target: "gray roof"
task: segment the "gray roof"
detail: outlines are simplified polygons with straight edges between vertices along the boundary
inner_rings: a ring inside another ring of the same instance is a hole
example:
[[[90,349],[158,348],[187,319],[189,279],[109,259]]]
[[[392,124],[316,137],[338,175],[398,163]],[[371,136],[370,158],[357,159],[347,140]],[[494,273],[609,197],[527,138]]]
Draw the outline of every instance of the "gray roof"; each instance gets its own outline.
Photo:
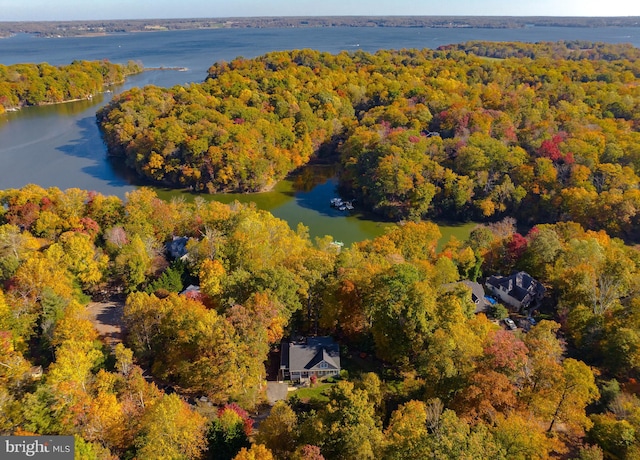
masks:
[[[467,287],[471,290],[471,298],[476,307],[475,309],[475,313],[485,312],[490,304],[485,297],[485,291],[481,284],[468,280],[464,280],[457,282],[453,283],[449,283],[443,286],[448,290],[453,289],[461,284],[465,285]]]
[[[475,313],[484,312],[490,304],[485,298],[485,293],[484,289],[481,284],[468,280],[463,280],[462,283],[466,286],[471,289],[472,293],[472,300],[476,306]]]
[[[194,293],[200,293],[201,291],[200,286],[198,285],[190,285],[180,293],[182,295]]]
[[[331,337],[310,337],[302,342],[283,342],[281,348],[281,366],[291,371],[318,370],[335,369],[340,370],[340,356],[338,344],[334,342]],[[323,362],[327,363],[327,367],[322,368],[318,367]]]
[[[543,295],[545,291],[544,287],[527,273],[522,271],[506,277],[498,275],[494,275],[488,278],[486,282],[487,284],[498,288],[502,287],[511,297],[521,302],[525,302],[530,300],[530,298]]]

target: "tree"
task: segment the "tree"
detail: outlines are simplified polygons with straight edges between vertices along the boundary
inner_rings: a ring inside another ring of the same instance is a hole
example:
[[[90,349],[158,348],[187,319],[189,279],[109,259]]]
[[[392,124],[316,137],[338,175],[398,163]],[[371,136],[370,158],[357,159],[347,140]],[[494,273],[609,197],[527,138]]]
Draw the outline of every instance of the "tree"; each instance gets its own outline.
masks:
[[[89,389],[88,386],[90,381],[92,369],[102,357],[102,353],[94,347],[93,342],[79,341],[71,339],[64,342],[60,345],[56,351],[56,361],[51,367],[48,378],[48,382],[53,385],[61,385],[66,388],[72,388],[88,394]]]
[[[61,245],[61,255],[60,260],[78,279],[84,287],[92,286],[102,280],[104,271],[106,270],[108,262],[108,257],[96,249],[90,236],[84,233],[74,232],[66,232],[60,236],[59,241]],[[56,246],[52,244],[46,252],[53,252]]]
[[[482,347],[487,335],[494,327],[483,314],[468,319],[465,301],[456,296],[445,293],[437,298],[438,311],[436,316],[438,325],[428,337],[425,349],[415,366],[420,376],[426,380],[427,396],[449,400],[454,394],[463,389],[472,374],[483,351]]]
[[[564,422],[566,426],[579,432],[590,427],[591,423],[586,414],[585,409],[588,404],[595,401],[599,398],[599,392],[595,382],[595,378],[592,370],[584,363],[568,357],[562,364],[562,378],[558,383],[558,387],[555,400],[555,409],[551,415],[551,420],[547,431],[551,432],[556,422],[560,421]]]
[[[273,452],[276,457],[285,457],[295,450],[295,446],[297,435],[297,417],[295,413],[288,404],[282,401],[278,401],[272,408],[268,417],[260,424],[260,428],[256,438],[256,442],[264,445]]]
[[[589,446],[584,446],[580,448],[579,455],[575,460],[603,460],[604,457],[602,449],[600,447],[592,445],[587,445]]]
[[[13,290],[16,296],[24,302],[26,308],[35,308],[37,302],[42,299],[45,289],[51,290],[56,294],[65,299],[71,298],[73,290],[71,279],[67,271],[50,258],[40,253],[35,253],[20,265],[13,278]]]
[[[555,410],[552,403],[557,396],[557,383],[562,380],[562,371],[561,360],[563,349],[556,335],[560,325],[554,322],[543,320],[530,330],[528,334],[524,337],[524,341],[529,351],[528,362],[525,368],[525,384],[519,396],[534,414],[546,417]]]
[[[18,388],[24,384],[30,366],[19,351],[14,348],[14,341],[11,332],[0,329],[0,388],[11,389]],[[0,296],[0,303],[3,299]]]
[[[126,218],[124,227],[128,235],[137,235],[142,239],[152,237],[160,241],[166,241],[173,233],[176,223],[180,221],[176,214],[175,209],[166,202],[160,199],[153,190],[144,187],[126,194],[126,201],[124,209]]]
[[[219,409],[217,415],[210,423],[207,434],[208,446],[208,458],[224,460],[232,460],[242,449],[250,446],[249,437],[251,434],[251,421],[248,416],[247,412],[243,410],[234,404],[230,404]]]
[[[239,397],[262,381],[248,372],[242,362],[242,348],[235,343],[232,324],[212,310],[208,309],[200,302],[173,293],[165,298],[159,299],[154,295],[138,293],[129,296],[124,312],[124,321],[131,338],[131,346],[138,356],[150,361],[152,372],[161,378],[169,380],[200,394],[204,394],[217,403],[225,403],[230,396]],[[244,379],[248,380],[246,389],[242,386]]]
[[[482,368],[502,373],[514,381],[519,380],[524,374],[524,369],[527,362],[527,357],[528,349],[524,342],[508,331],[502,329],[490,332],[484,350]]]
[[[0,384],[0,433],[4,434],[13,433],[19,424],[25,422],[22,412],[21,402],[17,400],[11,392],[7,388]]]
[[[384,391],[383,384],[378,374],[371,372],[367,372],[360,376],[359,380],[355,381],[355,388],[365,390],[367,393],[370,403],[376,410],[381,412],[383,408],[384,398]]]
[[[325,457],[321,453],[320,448],[314,445],[307,444],[300,447],[294,452],[292,456],[292,460],[325,460]]]
[[[206,259],[201,263],[198,275],[199,277],[201,290],[207,295],[213,297],[222,293],[222,279],[225,274],[224,266],[217,260]]]
[[[51,339],[51,344],[56,347],[63,345],[66,341],[74,341],[86,344],[93,344],[98,338],[98,334],[94,326],[86,317],[86,308],[73,300],[64,305],[64,309],[57,318],[53,326],[53,333]]]
[[[473,429],[465,422],[457,417],[454,411],[446,409],[439,400],[430,400],[426,406],[426,427],[429,433],[424,436],[424,426],[420,423],[424,420],[421,408],[416,414],[418,418],[412,421],[408,420],[408,427],[415,427],[415,432],[410,434],[399,447],[404,448],[409,447],[408,458],[433,458],[438,459],[461,458],[501,458],[491,435],[482,424]],[[390,458],[403,458],[392,453]]]
[[[406,261],[426,260],[431,261],[435,259],[437,243],[442,236],[438,226],[430,222],[408,222],[403,225],[395,229],[386,235],[394,244]]]
[[[553,229],[547,226],[537,226],[531,230],[527,236],[529,240],[526,250],[520,260],[518,265],[534,277],[539,277],[548,280],[552,273],[552,269],[562,248],[562,244],[558,235]]]
[[[19,227],[15,225],[8,224],[0,226],[0,279],[9,279],[15,272],[20,264],[25,258],[29,252],[36,251],[39,247],[38,241],[27,232],[20,231]]]
[[[146,276],[150,273],[152,265],[152,257],[147,247],[140,236],[135,234],[129,243],[125,244],[115,260],[116,270],[120,273],[129,292],[135,291],[146,280]]]
[[[29,432],[43,434],[61,434],[64,430],[64,420],[67,411],[63,404],[59,403],[57,396],[53,389],[48,385],[39,385],[33,393],[28,393],[21,399],[21,414],[22,418],[21,427]]]
[[[418,460],[431,457],[431,450],[427,438],[429,434],[427,428],[427,407],[422,401],[409,401],[398,408],[392,415],[388,427],[385,432],[386,445],[384,452],[384,458],[390,460],[396,459],[401,460],[408,460],[413,459]]]
[[[317,414],[323,428],[321,432],[322,440],[322,453],[331,458],[356,459],[374,459],[382,440],[382,434],[378,426],[378,422],[375,417],[374,408],[370,405],[366,391],[354,389],[354,385],[347,381],[339,381],[336,385],[332,386],[328,393],[329,403]]]
[[[114,349],[114,353],[116,360],[116,369],[125,377],[129,375],[133,368],[133,351],[130,349],[125,347],[122,343],[117,343]]]
[[[630,257],[629,251],[617,241],[611,241],[609,237],[603,233],[590,233],[580,238],[575,238],[570,241],[567,249],[558,260],[555,271],[556,285],[562,290],[562,300],[570,308],[581,304],[590,307],[595,315],[601,315],[618,304],[619,300],[630,292],[630,287],[636,271],[636,265]]]
[[[86,422],[82,427],[82,434],[84,439],[91,442],[97,442],[112,449],[122,449],[129,444],[130,440],[126,432],[127,426],[125,418],[126,416],[123,410],[122,403],[117,399],[117,395],[106,389],[100,389],[95,397],[91,401],[86,414],[87,418]]]
[[[457,394],[454,402],[454,406],[464,420],[474,423],[481,421],[488,423],[494,423],[499,414],[507,415],[517,407],[516,389],[506,375],[492,370],[487,369],[474,374],[469,380],[468,385]]]
[[[232,460],[274,460],[274,457],[268,448],[263,445],[259,444],[253,444],[247,451],[247,447],[243,447],[237,455]]]
[[[155,292],[180,292],[184,290],[183,277],[185,274],[185,265],[179,260],[172,262],[170,267],[163,271],[160,277],[147,286],[146,291],[150,293]]]
[[[548,458],[550,453],[555,447],[553,441],[546,437],[544,433],[540,428],[536,421],[517,414],[511,414],[509,417],[501,416],[497,418],[495,426],[492,431],[501,456],[506,459],[522,460],[537,459],[542,460]]]
[[[616,458],[629,458],[627,454],[631,446],[637,442],[637,436],[636,429],[626,420],[619,420],[610,412],[605,414],[591,414],[590,419],[593,424],[588,433],[588,438],[602,448],[607,454]]]
[[[426,335],[430,328],[429,322],[434,317],[435,301],[435,296],[420,270],[413,265],[405,264],[399,264],[393,266],[386,272],[373,279],[371,289],[366,295],[365,300],[366,309],[371,320],[371,327],[376,346],[376,352],[379,357],[390,362],[402,363],[413,360],[418,353],[422,350]]]
[[[148,459],[162,459],[166,458],[185,459],[199,459],[205,447],[204,433],[205,429],[205,418],[193,410],[175,394],[162,396],[146,411],[142,419],[141,431],[135,442],[137,448],[136,452],[138,457]]]

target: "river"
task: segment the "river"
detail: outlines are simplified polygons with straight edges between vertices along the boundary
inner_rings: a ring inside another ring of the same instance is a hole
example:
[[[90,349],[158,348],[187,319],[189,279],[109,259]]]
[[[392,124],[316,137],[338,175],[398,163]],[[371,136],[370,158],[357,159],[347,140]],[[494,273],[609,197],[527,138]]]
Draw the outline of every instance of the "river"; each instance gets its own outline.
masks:
[[[120,34],[101,36],[45,39],[23,34],[0,40],[0,63],[5,65],[28,62],[46,62],[56,65],[68,64],[76,59],[87,60],[107,59],[117,63],[125,63],[129,60],[141,61],[145,67],[185,67],[187,71],[155,70],[133,76],[124,84],[91,100],[43,107],[35,107],[0,115],[0,189],[15,188],[31,183],[64,189],[75,187],[121,196],[139,186],[132,174],[108,157],[95,121],[95,112],[110,100],[114,94],[132,87],[148,85],[169,86],[199,82],[205,78],[208,67],[214,62],[242,56],[249,58],[271,51],[295,48],[310,48],[334,53],[359,49],[372,53],[380,49],[429,48],[471,40],[524,41],[584,40],[616,43],[625,42],[640,47],[640,28],[585,28],[529,27],[522,29],[480,29],[364,28],[222,29]],[[311,187],[303,175],[283,181],[271,192],[262,194],[214,196],[218,200],[227,202],[234,199],[256,202],[257,206],[287,221],[294,229],[300,221],[309,228],[312,237],[329,234],[346,244],[380,235],[388,225],[362,214],[348,215],[329,208],[329,199],[335,195],[335,181],[330,174],[306,174],[316,177]],[[474,224],[441,227],[446,240],[452,233],[464,240]],[[158,189],[159,195],[168,198],[179,193]]]

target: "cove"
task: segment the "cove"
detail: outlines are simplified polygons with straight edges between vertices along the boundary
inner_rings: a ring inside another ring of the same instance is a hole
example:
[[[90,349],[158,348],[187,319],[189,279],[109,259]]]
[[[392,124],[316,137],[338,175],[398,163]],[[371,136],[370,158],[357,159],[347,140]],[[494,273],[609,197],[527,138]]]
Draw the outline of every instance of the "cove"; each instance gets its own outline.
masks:
[[[197,194],[182,190],[153,187],[157,194],[165,200],[180,199],[191,201],[197,196],[226,203],[237,201],[241,203],[254,203],[258,209],[268,211],[277,217],[286,221],[293,230],[300,223],[307,227],[311,239],[331,235],[335,241],[343,242],[346,248],[356,242],[374,238],[395,227],[396,223],[381,220],[377,216],[363,212],[357,208],[353,211],[340,211],[330,206],[331,198],[337,197],[337,181],[334,167],[328,166],[309,165],[281,181],[269,192],[246,194],[231,193],[225,194]],[[442,248],[453,236],[462,241],[466,240],[473,229],[478,224],[474,222],[460,223],[436,222],[442,234],[438,247]]]
[[[153,188],[160,197],[167,200],[181,197],[189,202],[197,196],[226,203],[234,202],[251,203],[285,221],[294,229],[301,223],[307,227],[311,239],[328,235],[348,246],[355,242],[378,237],[396,224],[380,220],[377,216],[356,210],[352,212],[343,212],[330,207],[330,199],[337,196],[336,169],[330,166],[313,165],[305,167],[279,183],[269,192],[249,194],[197,194],[145,184],[130,170],[123,166],[121,161],[109,157],[95,121],[95,112],[110,100],[113,95],[132,86],[141,86],[174,77],[180,72],[164,71],[151,71],[131,77],[122,87],[113,88],[114,93],[101,94],[88,101],[80,101],[36,107],[28,107],[16,112],[9,112],[0,116],[0,189],[19,188],[31,183],[46,187],[57,187],[63,190],[74,187],[122,197],[142,185]],[[476,223],[453,224],[438,222],[443,235],[440,247],[453,235],[464,241]]]

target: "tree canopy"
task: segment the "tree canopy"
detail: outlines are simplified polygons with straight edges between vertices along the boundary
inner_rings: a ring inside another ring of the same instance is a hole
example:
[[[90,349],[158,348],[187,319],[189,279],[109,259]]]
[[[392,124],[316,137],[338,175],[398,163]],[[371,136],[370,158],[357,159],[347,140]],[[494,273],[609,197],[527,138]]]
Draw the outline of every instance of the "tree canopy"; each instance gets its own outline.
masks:
[[[127,75],[140,72],[143,68],[138,64],[130,62],[126,65],[113,64],[108,61],[76,61],[66,66],[53,66],[47,63],[35,64],[28,64],[0,65],[0,114],[6,110],[19,108],[25,106],[51,104],[90,98],[103,91],[106,86],[122,83]]]
[[[442,216],[460,219],[494,219],[511,215],[530,225],[561,220],[575,221],[590,229],[606,229],[610,234],[635,237],[640,203],[638,139],[639,107],[637,50],[631,46],[576,42],[526,44],[473,42],[434,50],[406,50],[331,54],[309,50],[279,51],[252,59],[241,58],[213,65],[205,82],[184,87],[131,89],[116,98],[97,115],[111,153],[122,156],[142,176],[171,185],[205,191],[256,191],[268,189],[290,172],[313,159],[332,156],[339,159],[341,187],[365,207],[392,219],[417,219]]]

